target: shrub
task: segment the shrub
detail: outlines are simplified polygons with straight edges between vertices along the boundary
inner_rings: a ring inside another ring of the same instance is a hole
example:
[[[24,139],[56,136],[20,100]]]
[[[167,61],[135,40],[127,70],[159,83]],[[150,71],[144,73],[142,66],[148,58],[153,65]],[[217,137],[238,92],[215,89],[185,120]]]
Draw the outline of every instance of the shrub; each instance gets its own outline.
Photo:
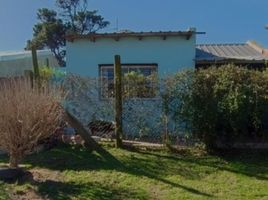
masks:
[[[123,75],[123,80],[122,78],[123,86],[123,97],[126,98],[152,98],[156,97],[157,93],[157,75],[154,73],[148,76],[146,76],[139,72],[132,71]]]
[[[193,82],[195,73],[194,70],[184,70],[172,76],[169,76],[163,80],[163,88],[161,93],[163,113],[163,119],[165,123],[166,127],[165,139],[168,140],[169,135],[171,131],[169,127],[173,123],[173,128],[176,132],[176,136],[180,132],[185,134],[192,131],[192,117],[193,113],[192,106],[193,105],[192,90]]]
[[[66,73],[62,70],[59,68],[51,67],[43,66],[45,67],[40,67],[39,72],[40,70],[40,74],[41,82],[45,83],[50,81],[57,82],[62,81],[62,80],[66,75]]]
[[[32,88],[32,87],[28,80],[22,79],[8,79],[1,84],[0,89],[0,149],[8,153],[10,158],[10,168],[18,168],[19,163],[25,154],[31,151],[37,144],[40,140],[48,138],[56,129],[59,125],[62,117],[62,112],[60,104],[59,104],[62,99],[62,92],[57,87],[49,86],[47,84],[40,88]]]
[[[208,148],[214,148],[222,145],[226,147],[231,147],[235,142],[259,141],[263,141],[268,128],[268,71],[263,71],[251,70],[244,68],[231,65],[215,67],[204,69],[182,71],[165,79],[164,88],[161,94],[163,102],[163,110],[164,114],[171,122],[175,122],[176,130],[187,132],[191,131],[193,135],[204,142]]]
[[[263,136],[264,125],[267,124],[268,102],[268,84],[267,71],[262,72],[234,66],[230,65],[205,69],[197,70],[193,84],[193,103],[192,107],[193,111],[192,120],[194,133],[207,144],[208,147],[215,148],[219,143],[222,145],[231,145],[235,142],[250,138],[252,139],[259,138]]]

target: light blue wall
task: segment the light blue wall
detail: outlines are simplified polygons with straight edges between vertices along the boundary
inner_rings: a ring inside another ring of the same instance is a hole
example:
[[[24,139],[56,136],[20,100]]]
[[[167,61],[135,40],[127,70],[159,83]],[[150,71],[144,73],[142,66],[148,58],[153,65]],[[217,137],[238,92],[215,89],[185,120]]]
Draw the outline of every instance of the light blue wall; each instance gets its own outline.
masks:
[[[184,37],[180,36],[176,37],[167,37],[166,41],[159,37],[143,38],[141,41],[136,38],[126,38],[116,41],[113,39],[98,39],[95,43],[88,40],[77,40],[67,43],[67,72],[69,72],[84,76],[95,77],[99,76],[99,64],[112,64],[114,59],[114,55],[118,54],[121,55],[121,63],[157,63],[159,75],[163,76],[166,74],[174,73],[183,68],[194,68],[195,50],[195,35],[188,40]],[[160,136],[163,126],[161,119],[162,115],[162,99],[150,101],[146,100],[133,102],[129,101],[124,101],[123,118],[123,131],[130,137],[137,137],[141,134],[152,134]],[[98,94],[99,90],[98,83],[95,78],[95,84],[86,82],[90,92],[85,93],[90,95],[80,95],[79,89],[73,89],[77,94],[70,95],[75,99],[67,104],[67,109],[76,116],[86,125],[90,121],[95,118],[108,121],[113,121],[114,112],[113,101],[100,101]],[[85,96],[90,98],[82,98]]]
[[[121,55],[121,63],[157,63],[159,75],[163,76],[163,75],[176,72],[181,69],[189,67],[194,69],[195,50],[196,38],[194,34],[188,41],[185,36],[167,37],[165,41],[160,37],[153,37],[143,38],[142,40],[138,40],[138,38],[122,38],[118,41],[107,38],[97,39],[95,43],[88,40],[76,40],[73,42],[67,42],[67,71],[73,73],[85,76],[97,77],[99,74],[98,64],[113,64],[114,55]]]

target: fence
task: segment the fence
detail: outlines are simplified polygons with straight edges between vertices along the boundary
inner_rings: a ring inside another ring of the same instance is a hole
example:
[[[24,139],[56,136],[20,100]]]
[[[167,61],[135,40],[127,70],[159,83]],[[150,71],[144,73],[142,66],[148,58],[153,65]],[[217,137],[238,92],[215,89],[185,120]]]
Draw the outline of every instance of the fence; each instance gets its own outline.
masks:
[[[180,116],[181,113],[180,108],[184,91],[178,86],[174,80],[169,78],[163,79],[159,79],[153,74],[147,77],[143,76],[137,72],[122,75],[122,125],[123,139],[159,143],[168,142],[174,144],[186,145],[193,144],[194,140],[191,136],[191,125]],[[68,92],[67,99],[65,103],[65,107],[82,122],[85,126],[91,130],[92,135],[101,137],[112,138],[116,138],[115,131],[115,101],[114,82],[103,77],[99,78],[95,78],[83,77],[75,75],[68,75],[64,83],[65,87]],[[177,94],[173,95],[176,90]]]
[[[115,77],[111,79],[105,76],[98,78],[83,77],[71,74],[64,76],[63,85],[67,93],[67,97],[64,103],[65,108],[82,122],[87,128],[91,130],[92,135],[109,138],[117,138],[117,142],[123,139],[130,140],[134,140],[159,143],[168,142],[179,144],[188,142],[187,138],[191,136],[189,127],[187,123],[181,121],[178,117],[176,108],[171,109],[167,104],[176,107],[174,99],[167,98],[172,97],[165,92],[169,86],[168,80],[158,80],[157,75],[154,70],[146,72],[146,76],[136,70],[130,70],[126,73],[121,74],[124,69],[121,69],[120,56],[115,56]],[[37,53],[34,46],[32,50],[33,66],[33,72],[24,72],[33,86],[33,79],[37,79],[38,87],[42,86],[40,81],[48,81],[47,77],[41,77],[39,70],[37,58]],[[50,80],[54,83],[61,84],[61,81]]]
[[[254,141],[259,143],[267,141],[268,99],[267,89],[268,75],[267,71],[255,71],[229,65],[218,68],[211,68],[204,70],[188,70],[160,79],[155,72],[154,67],[147,69],[143,68],[139,69],[129,67],[120,69],[120,60],[118,60],[119,69],[114,71],[113,67],[105,67],[99,78],[84,77],[72,74],[48,77],[41,74],[37,81],[39,89],[42,83],[46,84],[50,81],[62,85],[67,93],[67,98],[63,103],[66,109],[77,118],[85,126],[91,130],[92,135],[102,137],[128,140],[134,140],[158,143],[185,145],[191,145],[200,141],[193,139],[197,137],[208,146],[214,147],[222,145],[231,146],[240,142]],[[31,73],[25,73],[32,85],[38,76]],[[0,87],[9,83],[10,79],[0,79]],[[24,77],[16,77],[13,81]]]

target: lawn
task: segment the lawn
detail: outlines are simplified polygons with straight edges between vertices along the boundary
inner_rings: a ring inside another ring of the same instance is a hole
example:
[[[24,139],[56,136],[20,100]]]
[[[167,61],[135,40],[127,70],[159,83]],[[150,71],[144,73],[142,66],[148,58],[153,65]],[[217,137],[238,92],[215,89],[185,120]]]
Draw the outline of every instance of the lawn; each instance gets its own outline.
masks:
[[[204,154],[200,155],[198,151],[183,151],[175,153],[170,153],[163,151],[127,150],[121,150],[111,147],[105,146],[105,150],[98,152],[90,152],[83,148],[63,146],[36,155],[32,155],[26,158],[23,163],[24,167],[31,171],[32,176],[28,175],[25,179],[13,184],[6,184],[0,183],[0,200],[9,198],[18,199],[57,199],[68,200],[75,199],[112,200],[121,199],[125,200],[130,199],[161,199],[165,200],[192,199],[239,199],[243,200],[250,199],[268,199],[268,153],[249,153],[237,155],[236,154],[225,156],[213,156]],[[8,161],[6,157],[0,157],[0,163],[2,164]]]

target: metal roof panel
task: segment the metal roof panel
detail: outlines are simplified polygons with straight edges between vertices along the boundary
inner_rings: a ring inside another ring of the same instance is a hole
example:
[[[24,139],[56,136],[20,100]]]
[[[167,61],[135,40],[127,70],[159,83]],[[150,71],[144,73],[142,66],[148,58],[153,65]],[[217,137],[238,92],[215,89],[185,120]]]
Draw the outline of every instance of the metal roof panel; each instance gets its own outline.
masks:
[[[222,60],[229,59],[248,60],[268,60],[268,55],[263,54],[262,52],[258,51],[246,43],[247,44],[208,44],[196,45],[196,60]]]

